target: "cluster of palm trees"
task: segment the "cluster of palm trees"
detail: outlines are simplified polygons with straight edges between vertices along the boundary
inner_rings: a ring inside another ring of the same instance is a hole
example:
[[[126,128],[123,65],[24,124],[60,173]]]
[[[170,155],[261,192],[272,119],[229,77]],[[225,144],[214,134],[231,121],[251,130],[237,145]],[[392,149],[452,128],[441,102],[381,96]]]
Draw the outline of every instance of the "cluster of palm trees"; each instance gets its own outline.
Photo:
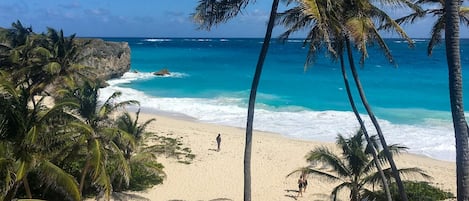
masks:
[[[164,177],[163,166],[155,160],[158,154],[165,154],[176,156],[190,153],[190,149],[178,148],[170,154],[166,151],[167,142],[159,142],[162,138],[156,138],[155,145],[147,146],[145,142],[153,139],[145,129],[154,119],[139,123],[139,111],[134,115],[118,109],[131,105],[139,105],[136,101],[116,101],[122,93],[116,91],[103,104],[98,100],[100,81],[92,80],[80,74],[88,68],[77,64],[80,59],[79,52],[81,47],[76,43],[74,35],[65,38],[62,32],[49,28],[45,34],[37,34],[17,21],[11,29],[1,29],[0,34],[1,39],[0,52],[0,194],[0,199],[7,201],[17,198],[36,198],[50,200],[80,200],[92,194],[99,194],[109,199],[112,192],[138,188],[145,188],[162,182]]]
[[[461,6],[463,0],[442,0],[438,1],[428,0],[420,0],[413,2],[406,0],[385,0],[377,2],[366,0],[283,0],[288,5],[294,4],[293,8],[281,13],[277,11],[279,0],[273,0],[271,12],[263,45],[253,79],[249,103],[247,119],[244,170],[245,177],[244,188],[244,201],[251,201],[251,192],[250,159],[252,143],[252,131],[256,94],[272,31],[275,23],[284,25],[287,31],[281,35],[280,39],[286,39],[292,33],[302,30],[308,30],[304,45],[309,47],[305,68],[313,62],[318,52],[326,52],[335,60],[339,60],[349,101],[368,144],[372,143],[362,119],[356,108],[347,77],[344,59],[346,55],[361,101],[377,132],[381,145],[390,165],[402,199],[407,200],[405,189],[379,124],[367,100],[355,66],[354,55],[355,50],[360,53],[359,63],[363,64],[368,56],[367,46],[374,43],[378,45],[391,63],[395,62],[388,47],[380,34],[379,30],[386,30],[395,31],[399,36],[408,41],[409,46],[413,46],[413,42],[401,27],[399,23],[412,22],[416,19],[431,14],[439,17],[432,30],[432,37],[429,47],[429,54],[435,44],[441,41],[441,31],[445,31],[449,77],[450,100],[455,132],[457,155],[457,194],[458,200],[469,200],[469,158],[468,127],[464,115],[462,96],[462,84],[461,67],[459,51],[459,22],[468,24],[468,9]],[[217,24],[222,23],[236,16],[250,3],[255,1],[243,0],[200,0],[193,17],[201,28],[208,29]],[[405,8],[411,10],[412,14],[397,20],[392,19],[382,8]],[[391,200],[387,180],[378,162],[374,163],[380,173],[383,187],[387,195],[387,199]],[[438,2],[442,5],[442,9],[422,9],[419,5]],[[372,145],[371,152],[377,162],[377,154]]]

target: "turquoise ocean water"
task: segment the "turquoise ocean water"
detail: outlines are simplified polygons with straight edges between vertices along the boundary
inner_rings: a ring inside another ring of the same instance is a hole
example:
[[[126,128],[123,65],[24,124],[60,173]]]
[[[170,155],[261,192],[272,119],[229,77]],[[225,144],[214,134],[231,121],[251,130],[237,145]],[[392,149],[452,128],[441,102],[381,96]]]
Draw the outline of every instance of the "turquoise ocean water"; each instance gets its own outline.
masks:
[[[199,121],[245,128],[249,94],[257,58],[262,44],[262,39],[239,39],[233,38],[223,39],[147,38],[105,38],[105,40],[128,42],[131,48],[131,71],[120,78],[109,81],[110,86],[100,91],[103,99],[115,91],[123,92],[122,100],[133,99],[140,101],[145,111],[190,117]],[[365,65],[358,71],[370,104],[379,120],[389,143],[397,143],[409,146],[410,152],[450,161],[455,161],[454,135],[452,128],[450,111],[446,59],[443,46],[437,46],[432,56],[426,56],[427,39],[415,40],[416,48],[410,49],[404,41],[389,38],[387,42],[398,65],[389,64],[377,47],[371,47]],[[358,125],[350,108],[341,75],[339,63],[333,61],[325,55],[318,55],[316,62],[305,71],[304,64],[307,48],[302,48],[302,40],[289,40],[284,43],[273,40],[268,53],[258,91],[254,129],[273,132],[293,138],[334,142],[338,133],[345,135],[353,134],[357,130]],[[461,40],[463,75],[467,78],[469,63],[469,40]],[[166,68],[171,72],[171,76],[157,77],[151,73]],[[369,132],[375,133],[369,119],[365,117]],[[464,92],[467,104],[468,96],[467,86]],[[365,111],[360,105],[360,110],[363,115]],[[357,94],[356,103],[360,102]]]

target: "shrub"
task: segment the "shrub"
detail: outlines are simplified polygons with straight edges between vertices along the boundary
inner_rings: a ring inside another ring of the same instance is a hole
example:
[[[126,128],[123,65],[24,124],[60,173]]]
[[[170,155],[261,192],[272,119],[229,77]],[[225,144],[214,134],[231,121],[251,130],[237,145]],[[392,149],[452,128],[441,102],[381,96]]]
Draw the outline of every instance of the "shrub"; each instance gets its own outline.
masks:
[[[454,196],[451,192],[447,192],[431,185],[427,182],[417,181],[404,181],[404,185],[407,196],[409,201],[427,201],[444,200],[450,198],[454,198]],[[400,201],[401,199],[398,192],[398,188],[396,183],[392,183],[390,186],[390,189],[393,200]],[[385,194],[383,190],[378,190],[380,191],[370,192],[370,197],[379,200],[386,200]]]

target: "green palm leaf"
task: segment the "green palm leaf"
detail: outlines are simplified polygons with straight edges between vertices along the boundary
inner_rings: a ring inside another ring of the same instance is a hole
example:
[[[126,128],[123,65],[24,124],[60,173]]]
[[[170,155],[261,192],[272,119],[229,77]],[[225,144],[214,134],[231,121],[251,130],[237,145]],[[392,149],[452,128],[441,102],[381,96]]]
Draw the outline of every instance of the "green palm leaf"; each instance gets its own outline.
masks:
[[[38,172],[40,176],[42,181],[46,183],[48,186],[61,191],[70,200],[74,200],[78,201],[82,199],[78,188],[78,184],[73,176],[72,176],[54,164],[48,161],[41,161],[38,168]]]

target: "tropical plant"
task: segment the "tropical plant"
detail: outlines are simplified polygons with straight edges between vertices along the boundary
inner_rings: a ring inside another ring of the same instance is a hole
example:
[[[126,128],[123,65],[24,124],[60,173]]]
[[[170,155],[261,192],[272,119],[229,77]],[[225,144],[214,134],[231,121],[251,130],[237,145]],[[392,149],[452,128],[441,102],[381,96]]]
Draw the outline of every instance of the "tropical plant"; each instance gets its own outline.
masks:
[[[298,1],[296,6],[284,12],[279,14],[278,23],[283,25],[288,28],[280,37],[281,40],[286,40],[291,33],[308,27],[309,32],[304,44],[310,46],[305,64],[305,71],[309,65],[314,63],[317,54],[321,54],[322,47],[327,47],[326,51],[334,61],[335,60],[339,59],[341,67],[342,77],[344,81],[348,99],[354,114],[369,145],[373,144],[372,143],[364,123],[356,107],[350,88],[344,63],[344,39],[343,34],[339,31],[342,29],[339,20],[341,14],[342,6],[339,1],[323,1],[319,0],[315,1]],[[392,200],[387,180],[377,159],[376,149],[370,145],[370,151],[373,157],[377,169],[381,176],[383,188],[386,193],[388,200]],[[285,3],[290,4],[291,0]],[[329,9],[332,7],[336,9]]]
[[[248,106],[248,110],[246,130],[245,150],[244,155],[244,201],[251,201],[251,163],[252,141],[252,135],[255,103],[260,77],[269,46],[278,6],[279,0],[273,0],[268,24],[261,51],[258,60],[252,83]],[[195,13],[193,16],[197,23],[201,24],[201,28],[209,29],[213,26],[219,23],[224,22],[235,16],[244,8],[249,4],[249,0],[222,0],[218,1],[210,0],[200,0]]]
[[[130,169],[130,176],[129,180],[126,180],[126,185],[122,187],[122,183],[125,179],[122,177],[113,178],[116,182],[115,191],[120,191],[129,189],[132,190],[141,190],[150,186],[161,183],[165,175],[162,169],[164,167],[156,160],[157,158],[155,152],[147,146],[146,142],[149,138],[151,133],[145,131],[148,125],[156,119],[150,119],[140,124],[138,123],[139,119],[140,109],[135,113],[135,119],[127,112],[123,113],[120,117],[117,118],[116,122],[119,132],[125,132],[134,138],[134,143],[130,143],[119,138],[113,139],[118,147],[123,151],[125,160],[129,163]]]
[[[469,130],[464,113],[463,90],[462,72],[459,35],[460,11],[461,1],[457,0],[447,0],[445,4],[445,31],[446,53],[449,76],[449,92],[453,123],[456,145],[456,153],[457,199],[461,201],[464,200],[469,200],[469,139]]]
[[[417,0],[415,4],[428,7],[427,9],[417,11],[412,13],[408,15],[395,20],[397,23],[402,24],[409,23],[413,23],[418,20],[422,19],[428,16],[433,16],[437,18],[433,26],[432,27],[430,35],[430,39],[427,50],[427,54],[431,55],[433,50],[435,46],[442,42],[442,35],[445,29],[446,12],[444,8],[446,0]],[[469,26],[469,7],[465,7],[461,6],[458,13],[460,19],[459,22],[464,25]]]
[[[38,99],[28,90],[22,85],[15,87],[5,76],[9,75],[4,73],[0,79],[1,87],[0,89],[1,95],[0,107],[2,111],[2,119],[3,127],[1,135],[2,145],[3,150],[2,156],[5,160],[4,164],[7,169],[3,173],[6,179],[2,195],[3,200],[10,200],[15,197],[20,186],[23,185],[27,199],[33,197],[28,179],[32,172],[41,178],[38,182],[43,183],[47,188],[51,187],[60,189],[64,194],[66,199],[75,200],[80,200],[81,196],[78,192],[78,186],[76,180],[69,174],[52,162],[51,162],[57,152],[51,147],[55,140],[62,136],[52,136],[47,123],[54,121],[61,115],[64,107],[73,103],[65,103],[57,104],[50,108],[43,104],[44,97]]]
[[[416,20],[431,15],[438,17],[431,30],[431,38],[428,45],[427,54],[430,56],[435,45],[441,43],[443,30],[445,34],[446,53],[449,75],[449,85],[451,109],[456,142],[457,187],[457,194],[458,200],[469,200],[469,169],[467,169],[469,162],[469,157],[467,154],[469,151],[469,144],[468,140],[469,134],[464,112],[462,90],[463,83],[462,79],[459,38],[459,24],[469,26],[469,8],[460,5],[464,1],[454,0],[418,0],[416,4],[429,5],[439,4],[437,6],[418,12],[411,13],[410,15],[397,19],[396,22],[401,23],[412,23]]]
[[[35,190],[40,188],[43,194],[52,191],[65,195],[64,199],[75,200],[81,200],[76,179],[58,165],[56,158],[65,146],[57,146],[60,142],[64,142],[65,134],[59,130],[64,128],[60,126],[52,127],[48,125],[64,121],[68,116],[64,111],[66,107],[74,106],[72,102],[62,102],[49,107],[44,104],[45,97],[41,96],[46,85],[51,84],[46,78],[52,78],[57,77],[49,71],[48,67],[51,62],[49,52],[45,47],[45,37],[32,33],[32,28],[25,28],[19,21],[12,24],[13,28],[7,31],[2,51],[1,74],[1,114],[4,127],[1,135],[3,152],[2,156],[6,159],[4,164],[6,168],[5,173],[5,185],[1,193],[3,200],[10,200],[17,196],[19,191],[24,192],[27,198],[37,197]],[[36,178],[35,183],[32,187],[28,180]]]
[[[85,80],[83,86],[80,86],[73,90],[63,91],[64,100],[75,100],[79,106],[77,107],[76,112],[80,115],[76,118],[80,121],[70,122],[70,126],[74,128],[76,132],[81,133],[79,141],[83,147],[86,147],[85,158],[85,163],[80,178],[80,192],[82,195],[87,176],[90,176],[91,181],[104,193],[106,199],[110,199],[110,193],[112,192],[111,177],[108,172],[108,168],[113,167],[118,171],[114,173],[121,175],[128,182],[130,174],[130,167],[125,159],[123,151],[119,149],[119,147],[115,142],[116,137],[122,142],[134,144],[135,142],[132,136],[125,132],[118,132],[118,129],[112,127],[112,120],[111,115],[119,108],[132,104],[137,104],[137,101],[125,101],[115,103],[115,99],[122,94],[119,92],[115,92],[100,106],[98,100],[99,83],[92,83]]]
[[[7,30],[5,34],[0,40],[1,40],[3,41],[3,45],[6,45],[11,48],[17,47],[25,44],[28,37],[33,33],[31,25],[30,27],[24,27],[21,22],[18,19],[17,21],[12,23],[12,28]]]
[[[337,155],[332,151],[325,147],[318,147],[306,155],[307,160],[311,165],[297,169],[288,175],[289,176],[297,173],[314,175],[332,182],[340,182],[332,191],[331,196],[332,200],[337,200],[339,192],[345,189],[350,189],[350,195],[349,199],[352,201],[358,201],[368,198],[364,196],[372,188],[379,185],[381,180],[378,172],[376,172],[374,161],[369,152],[369,146],[365,146],[363,139],[363,133],[360,129],[357,133],[349,138],[346,138],[339,134],[336,143],[338,147],[341,151],[341,155]],[[427,179],[431,177],[426,175],[420,168],[403,168],[398,170],[399,174],[413,176],[417,175]],[[406,147],[395,145],[391,145],[387,148],[396,154],[402,152]],[[381,150],[378,154],[378,162],[383,165],[387,163],[387,159]],[[392,178],[392,173],[389,167],[383,170],[388,180]],[[325,165],[326,169],[317,169],[315,164],[320,163]],[[376,138],[373,138],[376,147],[378,145]]]
[[[421,181],[404,181],[404,186],[405,186],[409,201],[425,201],[446,200],[454,197],[454,195],[450,192],[445,191],[439,188],[433,186],[427,182]],[[366,195],[372,199],[370,200],[384,200],[384,196],[383,191],[380,190],[372,192],[367,192]],[[390,186],[391,186],[392,198],[396,201],[401,201],[396,183],[392,182]]]
[[[298,6],[288,10],[280,16],[280,23],[286,25],[287,31],[280,37],[286,39],[293,32],[307,28],[309,31],[304,43],[309,45],[309,51],[305,66],[314,61],[315,55],[325,46],[334,59],[339,59],[341,64],[342,74],[347,91],[348,97],[355,115],[367,139],[368,134],[361,118],[355,106],[348,84],[343,61],[344,48],[347,52],[350,68],[362,102],[376,129],[380,138],[383,147],[388,156],[398,184],[402,184],[396,170],[392,157],[386,149],[386,142],[378,122],[371,109],[368,103],[355,66],[350,43],[352,40],[361,54],[360,63],[363,64],[365,59],[368,55],[367,47],[368,43],[377,42],[391,63],[394,62],[390,51],[381,37],[378,32],[375,23],[390,24],[386,28],[394,30],[404,38],[410,42],[410,38],[403,31],[387,14],[376,7],[368,1],[338,1],[318,0],[314,1],[308,0],[290,0],[286,3],[297,2]],[[382,2],[386,5],[388,3],[408,6],[415,10],[420,9],[406,1],[394,1],[392,2]],[[405,192],[402,185],[399,185],[401,190],[402,196],[405,197]],[[341,12],[341,9],[346,9],[350,12]],[[390,193],[388,197],[390,200]]]
[[[307,64],[314,59],[314,55],[321,49],[323,43],[331,54],[342,61],[343,52],[346,51],[354,80],[362,102],[372,122],[375,127],[385,152],[389,160],[404,201],[405,199],[405,192],[392,156],[387,148],[387,144],[378,122],[367,100],[355,66],[353,55],[352,42],[361,54],[360,63],[363,64],[368,54],[367,46],[376,42],[390,62],[394,63],[391,53],[385,42],[381,37],[378,31],[378,27],[385,27],[381,25],[387,24],[386,29],[393,30],[406,40],[411,44],[411,40],[397,23],[390,18],[386,13],[375,6],[369,1],[358,1],[352,0],[336,1],[288,0],[287,3],[294,2],[299,2],[299,6],[284,13],[282,23],[286,25],[288,30],[281,36],[286,39],[291,33],[307,27],[310,31],[304,44],[310,43]],[[387,5],[407,6],[415,10],[421,9],[405,0],[398,0],[396,1],[383,1],[382,4]],[[359,122],[361,121],[359,116],[355,110],[355,114]],[[349,94],[349,102],[353,103],[351,97]],[[360,127],[364,127],[363,123],[360,123]],[[343,69],[342,74],[346,75]]]

